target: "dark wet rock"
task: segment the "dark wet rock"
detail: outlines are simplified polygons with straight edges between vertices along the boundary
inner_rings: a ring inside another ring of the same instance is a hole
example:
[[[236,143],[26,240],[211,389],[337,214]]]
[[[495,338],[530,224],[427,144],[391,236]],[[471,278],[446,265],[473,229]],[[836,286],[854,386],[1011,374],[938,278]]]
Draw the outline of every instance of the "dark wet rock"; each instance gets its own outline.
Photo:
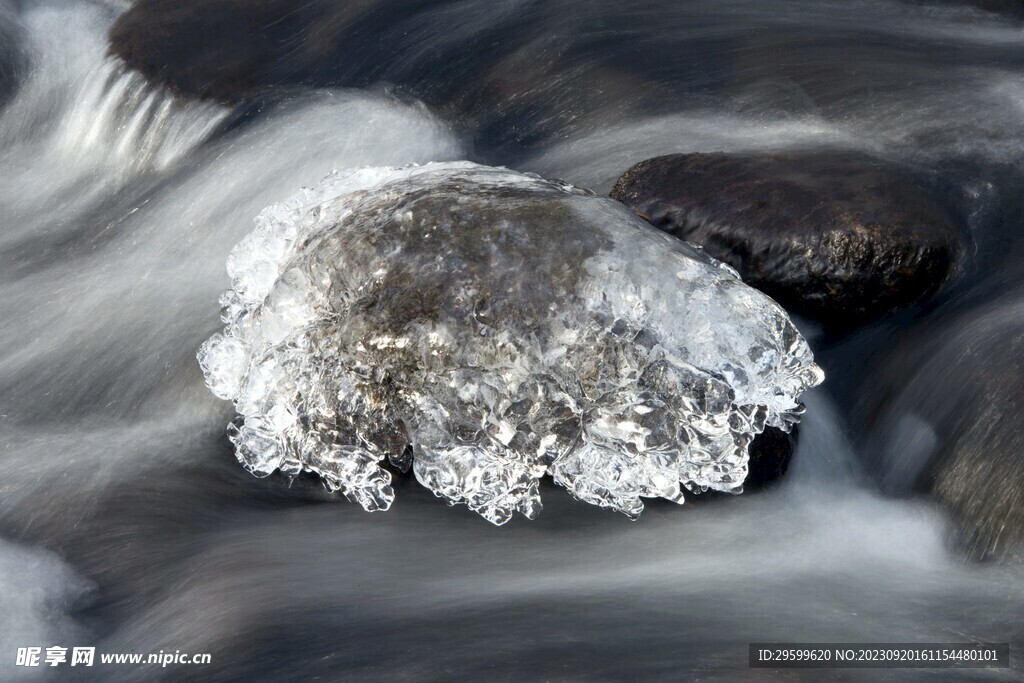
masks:
[[[158,83],[181,95],[223,101],[236,100],[266,85],[274,66],[276,55],[282,50],[296,19],[288,20],[285,3],[271,1],[229,0],[208,3],[208,11],[202,13],[194,3],[163,0],[141,0],[119,17],[110,31],[110,50],[153,83]]]
[[[541,147],[544,140],[571,135],[606,120],[678,111],[679,98],[718,91],[725,86],[730,40],[704,37],[648,36],[642,60],[636,60],[636,34],[649,32],[647,16],[619,3],[595,3],[582,13],[558,3],[525,3],[511,12],[507,4],[483,0],[139,0],[112,26],[109,50],[153,83],[185,97],[230,103],[283,99],[298,88],[387,86],[441,109],[448,120],[472,133],[475,152],[484,158],[497,158],[506,165]],[[673,22],[681,29],[693,26],[692,10],[673,8]]]
[[[965,250],[966,237],[937,202],[917,183],[910,172],[856,153],[836,151],[811,151],[780,154],[735,155],[725,154],[679,154],[653,158],[633,166],[619,179],[611,193],[662,230],[704,247],[713,256],[734,266],[748,283],[766,292],[793,310],[832,325],[844,326],[874,318],[914,303],[935,292],[958,268]]]
[[[874,473],[884,491],[894,494],[928,493],[953,515],[957,542],[969,557],[983,559],[1024,551],[1024,431],[1020,428],[1024,409],[1024,295],[1017,293],[980,308],[947,317],[941,322],[919,329],[892,352],[867,381],[858,402],[859,421],[869,436],[864,451],[870,459],[868,470]]]
[[[350,81],[370,59],[378,58],[379,43],[367,38],[384,19],[379,11],[384,0],[358,0],[342,2],[311,0],[297,3],[290,0],[139,0],[117,20],[110,32],[110,50],[151,81],[183,96],[232,103],[279,86],[343,84],[364,85]],[[387,2],[391,20],[396,22],[407,11],[424,3],[411,1]],[[357,42],[361,46],[362,56],[353,48]]]
[[[185,98],[251,105],[285,99],[301,88],[383,86],[442,110],[442,115],[467,132],[478,156],[512,166],[553,137],[571,135],[606,118],[668,111],[674,90],[632,69],[617,66],[633,49],[632,41],[620,35],[594,46],[577,38],[579,20],[602,25],[608,13],[628,13],[609,5],[590,8],[594,16],[583,19],[557,6],[535,2],[525,11],[509,12],[490,0],[304,0],[140,0],[117,20],[109,35],[110,51],[151,82]],[[657,53],[664,58],[670,50],[663,48]]]
[[[788,433],[776,428],[768,426],[762,433],[755,437],[750,446],[749,472],[744,484],[744,491],[755,491],[767,488],[780,481],[788,470],[798,436],[799,426],[795,426],[792,431]]]
[[[229,0],[139,0],[111,27],[109,51],[154,83],[183,97],[213,100],[229,104],[267,97],[299,87],[364,87],[380,83],[402,87],[416,97],[433,104],[450,99],[455,91],[477,81],[533,21],[514,14],[491,16],[492,23],[477,22],[453,32],[452,25],[489,8],[479,0],[468,3],[451,0]],[[511,31],[508,22],[517,22]]]

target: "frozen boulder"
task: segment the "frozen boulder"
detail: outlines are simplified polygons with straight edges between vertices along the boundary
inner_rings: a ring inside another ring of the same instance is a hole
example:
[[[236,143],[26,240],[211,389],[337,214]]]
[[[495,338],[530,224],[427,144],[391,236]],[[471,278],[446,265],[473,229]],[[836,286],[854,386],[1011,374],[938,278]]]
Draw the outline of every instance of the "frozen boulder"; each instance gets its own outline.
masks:
[[[537,479],[548,474],[579,499],[636,517],[646,496],[683,501],[683,490],[740,491],[748,472],[748,445],[768,425],[787,430],[803,411],[798,396],[824,378],[807,345],[780,306],[698,249],[650,227],[618,202],[531,175],[461,162],[399,168],[362,169],[329,175],[321,184],[259,214],[256,229],[235,247],[227,263],[233,286],[222,298],[226,328],[203,345],[198,356],[212,392],[233,401],[240,416],[228,430],[240,461],[255,474],[311,472],[369,510],[388,508],[394,496],[384,459],[403,470],[411,465],[418,480],[450,503],[463,503],[498,525],[518,511],[531,518],[541,509]]]

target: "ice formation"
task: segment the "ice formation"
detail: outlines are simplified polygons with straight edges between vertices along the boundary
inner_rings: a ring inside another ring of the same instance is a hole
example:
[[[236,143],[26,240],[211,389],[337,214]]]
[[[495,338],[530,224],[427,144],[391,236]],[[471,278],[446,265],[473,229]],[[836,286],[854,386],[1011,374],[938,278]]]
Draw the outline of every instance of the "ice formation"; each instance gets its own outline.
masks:
[[[308,470],[368,510],[387,509],[394,498],[385,458],[452,504],[463,503],[497,525],[518,511],[532,519],[541,509],[537,480],[547,473],[580,500],[638,516],[646,496],[683,502],[683,490],[740,491],[747,472],[748,444],[768,423],[787,430],[803,411],[798,396],[824,378],[805,341],[776,302],[742,283],[734,271],[687,244],[656,231],[614,200],[531,175],[461,162],[399,168],[369,168],[331,174],[316,187],[263,211],[227,260],[233,288],[222,296],[224,331],[205,342],[197,355],[213,394],[233,401],[240,416],[228,428],[240,462],[259,477],[278,470],[291,477]]]

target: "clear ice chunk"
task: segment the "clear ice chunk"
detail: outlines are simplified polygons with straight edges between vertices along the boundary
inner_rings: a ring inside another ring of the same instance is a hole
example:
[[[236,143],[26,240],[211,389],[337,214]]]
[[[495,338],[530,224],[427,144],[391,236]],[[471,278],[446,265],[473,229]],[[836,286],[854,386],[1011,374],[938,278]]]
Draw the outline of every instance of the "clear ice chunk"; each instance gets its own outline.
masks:
[[[638,517],[645,498],[659,497],[682,503],[684,490],[740,491],[747,473],[748,445],[768,424],[788,430],[803,411],[798,396],[824,379],[806,343],[776,302],[742,283],[734,270],[706,256],[700,249],[656,231],[615,201],[536,176],[460,162],[398,168],[367,168],[331,174],[313,188],[263,211],[227,260],[233,288],[221,297],[225,329],[204,343],[197,356],[212,393],[233,401],[240,415],[228,429],[239,460],[254,475],[316,473],[328,488],[371,510],[387,509],[395,498],[386,462],[405,471],[411,465],[418,481],[451,504],[462,503],[497,525],[519,512],[532,519],[541,509],[538,480],[548,474],[580,500]]]

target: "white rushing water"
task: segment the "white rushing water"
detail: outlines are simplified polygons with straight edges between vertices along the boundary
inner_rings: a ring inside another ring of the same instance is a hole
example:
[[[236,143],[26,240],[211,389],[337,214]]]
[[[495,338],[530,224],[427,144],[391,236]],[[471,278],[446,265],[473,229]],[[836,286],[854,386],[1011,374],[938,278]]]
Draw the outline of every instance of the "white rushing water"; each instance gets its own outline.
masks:
[[[1024,640],[1024,593],[1018,569],[966,564],[946,545],[947,518],[927,501],[886,499],[865,483],[843,410],[821,389],[810,392],[793,467],[780,488],[760,494],[719,500],[696,498],[692,509],[652,506],[638,523],[574,506],[561,491],[546,492],[544,519],[497,530],[469,514],[455,514],[431,496],[403,490],[389,515],[371,515],[300,480],[291,490],[279,477],[255,481],[238,472],[223,431],[232,409],[209,395],[194,356],[200,344],[220,326],[215,301],[230,284],[223,263],[260,209],[339,169],[473,158],[474,148],[440,112],[380,89],[306,91],[270,105],[243,122],[217,104],[183,104],[106,57],[105,32],[125,3],[29,0],[0,13],[0,20],[17,22],[26,59],[18,89],[0,112],[0,449],[0,678],[11,678],[15,646],[90,643],[108,651],[215,652],[214,679],[345,674],[361,680],[395,680],[451,668],[470,678],[664,678],[681,669],[715,680],[754,678],[744,666],[750,640]],[[781,115],[726,107],[593,120],[594,128],[557,135],[523,162],[526,169],[604,191],[627,165],[657,152],[834,145],[933,160],[956,150],[1019,164],[1024,117],[1022,75],[1002,65],[948,73],[924,90],[845,101],[851,109]],[[969,49],[1024,43],[1024,36],[972,11],[911,10],[877,2],[864,22],[900,18],[878,32],[889,41],[924,35]],[[102,680],[139,680],[139,671],[128,667],[102,670]],[[729,5],[746,23],[758,19],[756,7]],[[552,675],[536,663],[541,654],[565,665]],[[989,680],[1013,680],[1018,672],[992,671]]]

